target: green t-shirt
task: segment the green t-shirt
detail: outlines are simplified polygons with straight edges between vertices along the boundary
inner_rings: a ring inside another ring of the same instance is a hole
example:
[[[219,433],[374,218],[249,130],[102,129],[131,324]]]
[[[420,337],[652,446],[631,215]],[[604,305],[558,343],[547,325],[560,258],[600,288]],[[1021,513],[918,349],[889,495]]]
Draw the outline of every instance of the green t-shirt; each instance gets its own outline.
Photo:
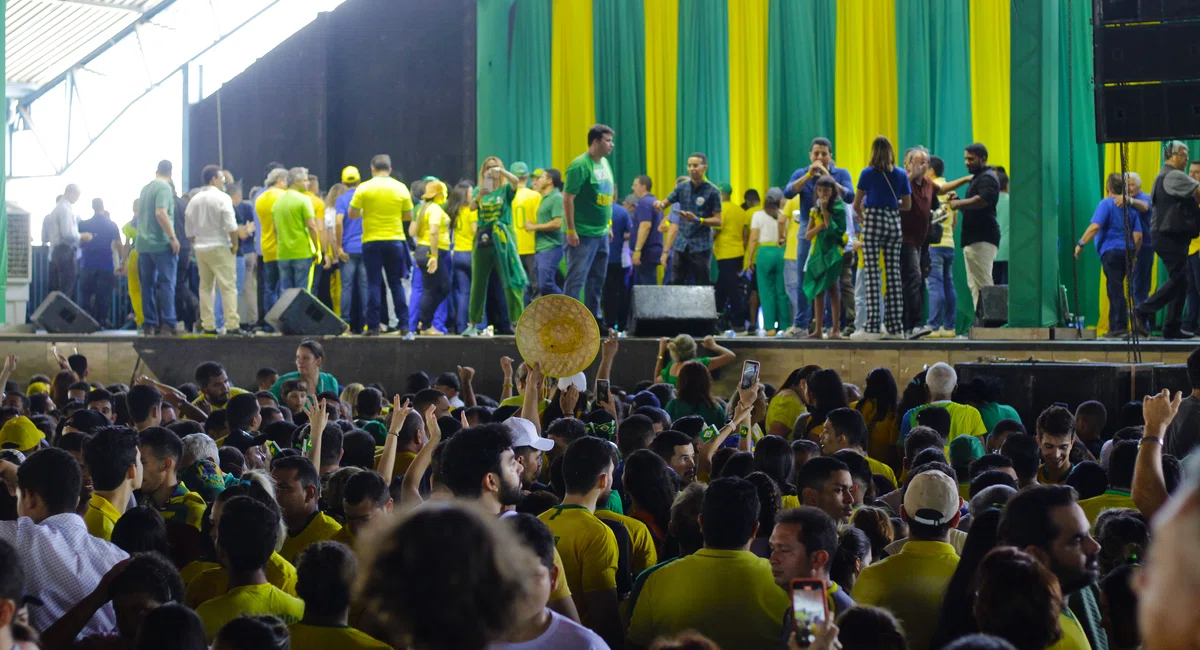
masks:
[[[277,199],[272,210],[276,236],[278,260],[290,260],[312,258],[315,252],[306,225],[306,220],[315,218],[312,199],[299,191],[290,189]]]
[[[139,254],[170,252],[170,235],[164,232],[155,215],[157,208],[166,208],[171,222],[174,223],[175,199],[173,190],[167,182],[157,178],[145,186],[141,191],[138,218],[139,226],[134,246]]]
[[[568,167],[564,176],[564,193],[575,195],[574,208],[574,223],[578,236],[598,237],[607,234],[612,218],[612,207],[615,197],[613,175],[607,159],[603,159],[597,164],[586,151],[575,159]]]
[[[996,208],[996,217],[999,227],[1001,235],[997,253],[994,261],[1003,262],[1009,261],[1010,251],[1009,237],[1010,233],[1010,194],[1007,192],[1000,192],[998,198]]]
[[[506,182],[499,188],[489,193],[480,195],[479,201],[478,224],[483,225],[498,221],[511,224],[511,203],[516,191]]]
[[[561,191],[556,189],[543,198],[537,211],[536,221],[539,225],[549,223],[554,219],[563,217],[563,199]],[[562,248],[564,243],[563,226],[557,230],[541,231],[536,231],[536,253],[557,248]]]

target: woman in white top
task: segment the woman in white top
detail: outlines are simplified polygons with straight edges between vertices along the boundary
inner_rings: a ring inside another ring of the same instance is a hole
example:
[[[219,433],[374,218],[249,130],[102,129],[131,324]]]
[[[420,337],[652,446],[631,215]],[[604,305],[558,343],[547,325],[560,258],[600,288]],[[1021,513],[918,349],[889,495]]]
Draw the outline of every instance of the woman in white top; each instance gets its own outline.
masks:
[[[756,271],[758,293],[763,315],[763,326],[768,337],[773,337],[779,328],[785,328],[789,325],[791,309],[784,281],[784,250],[787,228],[787,218],[781,209],[784,198],[782,189],[772,188],[767,191],[763,209],[753,214],[750,225],[749,248],[747,255],[751,269]]]

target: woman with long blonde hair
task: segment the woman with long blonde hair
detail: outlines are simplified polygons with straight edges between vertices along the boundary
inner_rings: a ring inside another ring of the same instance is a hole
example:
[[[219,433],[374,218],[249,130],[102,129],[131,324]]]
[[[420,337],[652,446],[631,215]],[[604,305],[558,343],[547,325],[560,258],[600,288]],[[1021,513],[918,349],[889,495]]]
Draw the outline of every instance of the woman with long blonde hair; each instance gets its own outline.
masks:
[[[865,327],[851,336],[857,340],[900,339],[905,337],[903,330],[903,299],[899,281],[900,276],[901,232],[900,211],[911,209],[911,190],[906,171],[895,164],[896,158],[892,144],[885,136],[877,136],[873,142],[869,166],[861,172],[853,205],[855,217],[862,230],[866,320]],[[885,274],[889,280],[887,291],[883,298],[883,324],[887,330],[886,335],[881,335],[880,316],[881,271],[879,263],[882,254]]]
[[[489,277],[495,272],[503,288],[511,325],[515,326],[524,308],[524,293],[528,278],[518,254],[512,222],[511,204],[520,180],[505,169],[500,158],[490,156],[484,161],[479,174],[479,184],[472,205],[478,212],[478,220],[474,237],[471,271],[471,287],[468,311],[468,325],[462,336],[477,336],[480,332],[479,325],[483,319]]]

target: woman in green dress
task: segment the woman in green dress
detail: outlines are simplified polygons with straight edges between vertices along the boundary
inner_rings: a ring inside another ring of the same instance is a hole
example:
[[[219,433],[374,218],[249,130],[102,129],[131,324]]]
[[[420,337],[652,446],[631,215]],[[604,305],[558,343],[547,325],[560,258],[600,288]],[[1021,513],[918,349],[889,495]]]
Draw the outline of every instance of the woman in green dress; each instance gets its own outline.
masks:
[[[805,237],[813,243],[804,268],[803,292],[814,305],[815,329],[807,338],[824,338],[823,321],[825,301],[822,296],[828,299],[832,322],[829,338],[834,339],[842,338],[839,330],[840,312],[840,279],[843,262],[843,240],[846,230],[846,210],[836,182],[830,176],[823,176],[816,184],[817,204],[811,209]]]
[[[512,222],[511,204],[519,181],[517,177],[506,170],[499,158],[490,157],[485,160],[480,173],[480,183],[472,208],[479,210],[471,267],[471,283],[468,314],[468,326],[462,336],[475,336],[480,333],[479,325],[483,319],[488,282],[492,272],[497,273],[503,289],[512,326],[515,327],[524,309],[524,293],[528,278],[518,254]]]

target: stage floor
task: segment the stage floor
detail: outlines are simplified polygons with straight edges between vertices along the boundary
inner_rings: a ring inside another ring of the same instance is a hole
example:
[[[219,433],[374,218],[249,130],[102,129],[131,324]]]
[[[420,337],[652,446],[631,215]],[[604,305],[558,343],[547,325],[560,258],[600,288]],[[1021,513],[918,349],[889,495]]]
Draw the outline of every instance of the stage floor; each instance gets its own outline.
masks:
[[[77,350],[89,358],[91,380],[129,383],[136,374],[150,374],[173,385],[193,380],[195,366],[212,359],[223,364],[235,386],[253,388],[256,370],[270,366],[283,373],[294,370],[294,348],[303,337],[271,335],[248,337],[143,337],[131,331],[106,331],[89,335],[0,333],[0,353],[21,356],[17,379],[23,382],[33,373],[48,373],[57,367],[51,349],[56,343],[63,354]],[[740,359],[760,360],[763,380],[778,385],[794,369],[810,363],[835,368],[845,381],[861,385],[870,369],[888,367],[902,383],[926,366],[940,361],[952,364],[974,361],[1034,361],[1127,363],[1132,360],[1129,342],[1104,340],[1052,341],[1010,340],[924,339],[913,341],[877,341],[769,339],[750,336],[717,339],[720,344],[735,351]],[[494,396],[500,393],[502,377],[499,361],[502,356],[521,359],[513,337],[465,338],[455,336],[420,337],[412,341],[386,335],[378,337],[330,337],[320,339],[326,350],[324,369],[343,382],[380,382],[391,391],[402,391],[407,375],[421,370],[432,375],[463,365],[476,368],[476,391]],[[658,343],[656,339],[623,338],[612,375],[612,383],[629,388],[652,375]],[[1184,364],[1188,355],[1200,345],[1200,341],[1168,341],[1151,339],[1140,343],[1143,364]],[[715,393],[732,394],[737,371],[716,373]]]

